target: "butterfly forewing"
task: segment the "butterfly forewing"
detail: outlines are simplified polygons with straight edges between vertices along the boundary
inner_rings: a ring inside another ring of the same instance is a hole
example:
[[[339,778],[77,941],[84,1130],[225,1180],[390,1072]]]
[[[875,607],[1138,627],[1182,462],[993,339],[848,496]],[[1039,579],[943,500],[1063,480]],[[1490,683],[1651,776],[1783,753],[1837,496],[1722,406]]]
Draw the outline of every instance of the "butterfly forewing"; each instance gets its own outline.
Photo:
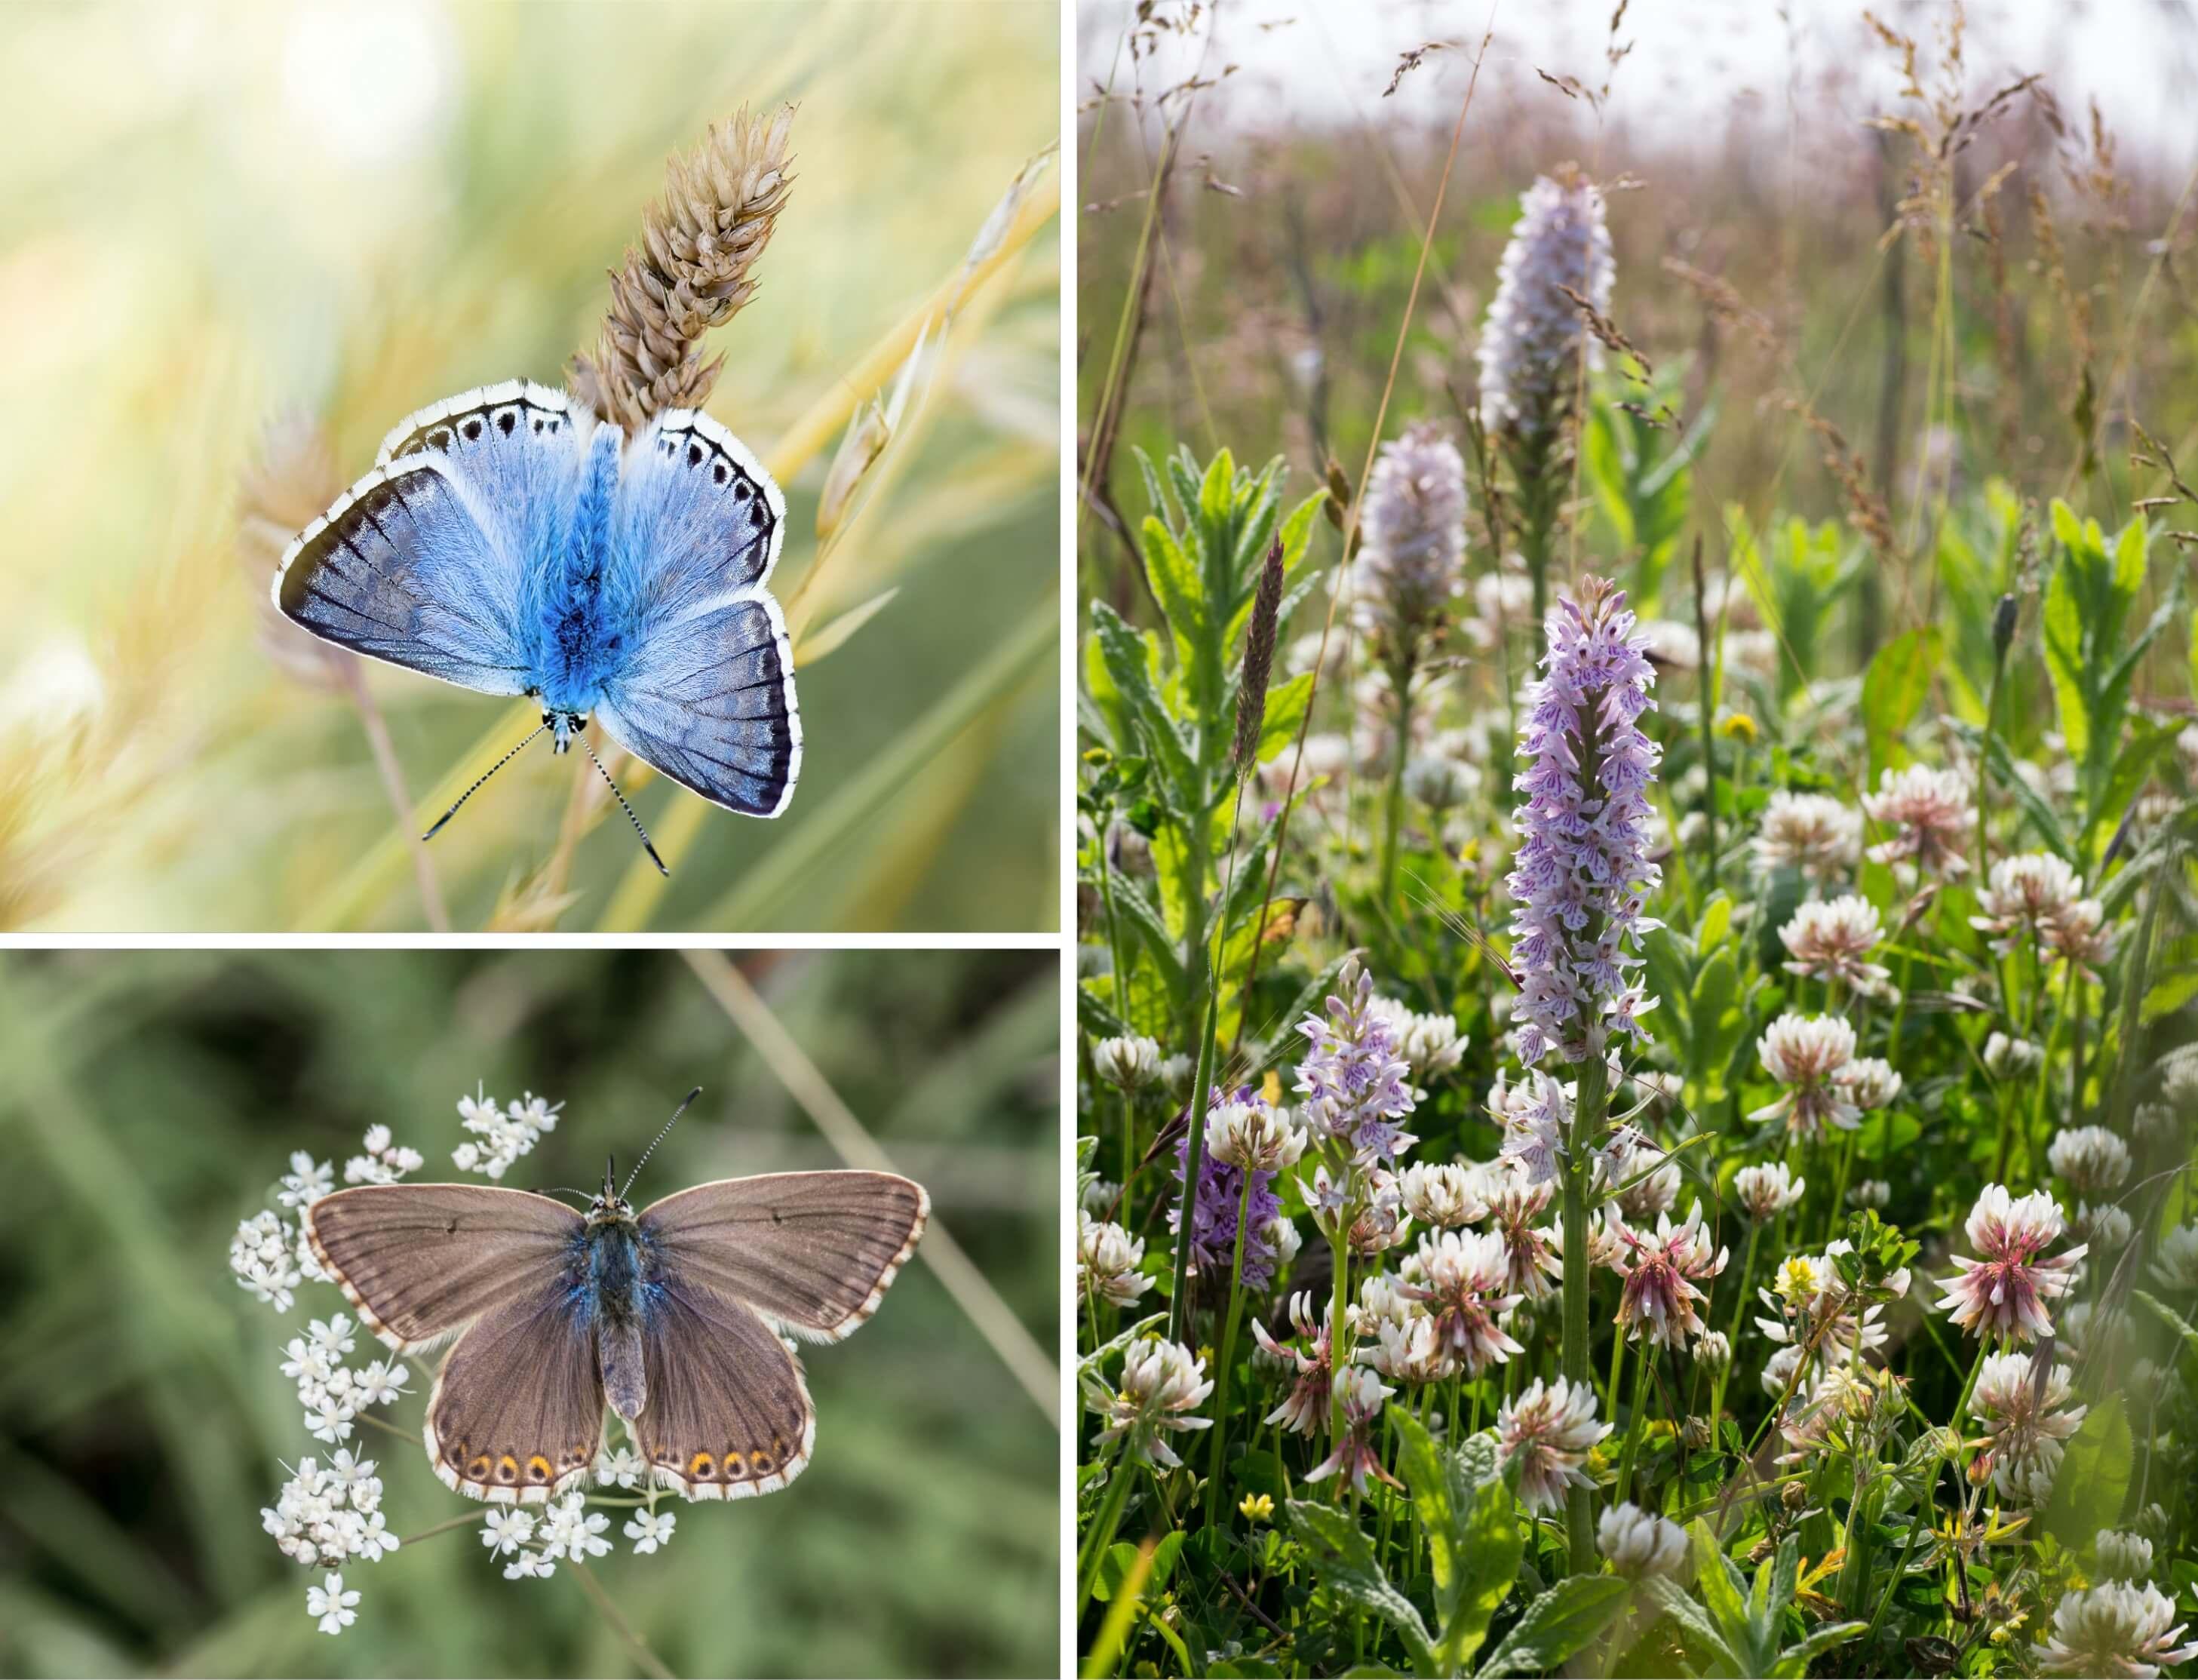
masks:
[[[495,1306],[563,1271],[584,1225],[579,1214],[546,1196],[490,1186],[401,1184],[358,1187],[323,1197],[304,1210],[304,1230],[319,1263],[331,1273],[371,1330],[392,1347],[408,1351],[448,1335]]]
[[[706,1288],[667,1278],[654,1289],[642,1333],[648,1403],[631,1431],[660,1480],[695,1500],[741,1498],[775,1491],[790,1483],[805,1465],[814,1441],[814,1413],[800,1366],[786,1346],[756,1312]]]
[[[446,1485],[473,1497],[525,1503],[543,1500],[590,1475],[601,1445],[604,1392],[599,1371],[593,1312],[579,1269],[569,1261],[540,1269],[526,1289],[492,1308],[468,1328],[445,1357],[429,1398],[423,1439],[437,1474]]]
[[[818,1171],[762,1175],[705,1184],[665,1198],[642,1212],[639,1224],[673,1276],[741,1302],[797,1336],[837,1341],[869,1317],[922,1235],[928,1214],[928,1196],[920,1185],[893,1174],[865,1171]]]

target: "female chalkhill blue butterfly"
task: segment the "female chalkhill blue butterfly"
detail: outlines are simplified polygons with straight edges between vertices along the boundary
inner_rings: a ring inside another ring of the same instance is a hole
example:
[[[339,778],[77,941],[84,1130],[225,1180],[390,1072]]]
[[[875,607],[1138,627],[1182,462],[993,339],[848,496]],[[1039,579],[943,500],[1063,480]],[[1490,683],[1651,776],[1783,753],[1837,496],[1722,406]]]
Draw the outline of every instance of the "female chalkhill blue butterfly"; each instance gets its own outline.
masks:
[[[786,621],[766,584],[781,548],[786,509],[781,490],[738,439],[699,410],[667,410],[631,439],[563,392],[516,380],[462,393],[410,416],[384,439],[375,468],[288,546],[271,588],[277,609],[308,631],[344,648],[487,694],[539,698],[542,724],[562,753],[594,718],[634,755],[712,802],[752,816],[776,817],[786,808],[800,769],[801,738]]]
[[[536,1503],[585,1479],[598,1460],[608,1399],[658,1481],[693,1499],[735,1499],[780,1490],[804,1468],[814,1444],[815,1411],[787,1335],[829,1343],[845,1338],[869,1317],[924,1231],[929,1200],[922,1187],[891,1173],[857,1171],[793,1171],[714,1182],[669,1195],[636,1214],[610,1173],[584,1215],[542,1194],[484,1185],[372,1184],[325,1195],[305,1210],[302,1225],[315,1255],[377,1336],[402,1353],[455,1338],[430,1392],[422,1438],[433,1467],[446,1485],[478,1499]]]

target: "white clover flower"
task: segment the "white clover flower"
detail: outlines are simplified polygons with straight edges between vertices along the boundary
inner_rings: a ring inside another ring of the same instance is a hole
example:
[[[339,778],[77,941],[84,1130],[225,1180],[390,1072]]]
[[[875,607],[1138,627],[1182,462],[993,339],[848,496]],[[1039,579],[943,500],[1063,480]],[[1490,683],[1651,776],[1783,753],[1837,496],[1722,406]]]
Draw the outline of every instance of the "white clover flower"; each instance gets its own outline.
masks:
[[[304,1151],[295,1151],[289,1156],[291,1171],[282,1178],[277,1199],[285,1207],[298,1207],[310,1205],[332,1190],[332,1167],[327,1163],[316,1163],[311,1154]]]
[[[1152,1281],[1138,1270],[1144,1255],[1145,1242],[1114,1223],[1096,1221],[1079,1212],[1077,1288],[1079,1298],[1094,1292],[1100,1299],[1117,1306],[1132,1306],[1150,1286]]]
[[[481,1543],[496,1556],[517,1551],[532,1538],[535,1526],[534,1514],[516,1506],[489,1506],[480,1536]]]
[[[1572,1385],[1561,1377],[1550,1386],[1538,1378],[1499,1410],[1496,1429],[1504,1461],[1519,1466],[1518,1496],[1530,1511],[1554,1511],[1562,1503],[1567,1485],[1591,1486],[1592,1482],[1582,1468],[1594,1446],[1612,1432],[1612,1425],[1596,1421],[1596,1398],[1590,1384]]]
[[[1483,1176],[1480,1168],[1472,1163],[1422,1163],[1411,1164],[1398,1175],[1398,1186],[1405,1210],[1423,1224],[1436,1228],[1454,1228],[1476,1224],[1487,1217],[1488,1208],[1483,1191]]]
[[[1995,1488],[2006,1498],[2021,1503],[2042,1504],[2049,1496],[2063,1456],[2063,1443],[2076,1432],[2086,1413],[2085,1405],[2067,1405],[2071,1392],[2070,1369],[2056,1363],[2046,1378],[2041,1396],[2033,1354],[2018,1353],[1987,1355],[1980,1367],[1972,1394],[1970,1412],[1992,1440],[1979,1462],[1990,1470]]]
[[[1159,1076],[1161,1087],[1172,1096],[1181,1097],[1187,1096],[1195,1073],[1195,1059],[1186,1053],[1177,1053],[1162,1059]]]
[[[1892,838],[1869,849],[1869,858],[1881,863],[1912,862],[1918,869],[1957,879],[1970,868],[1962,849],[1974,832],[1975,813],[1969,802],[1970,785],[1955,770],[1935,770],[1917,763],[1899,770],[1885,770],[1875,794],[1864,793],[1862,803],[1869,818],[1894,830]]]
[[[1422,1238],[1413,1261],[1414,1283],[1406,1284],[1401,1293],[1428,1306],[1443,1349],[1463,1362],[1466,1372],[1477,1378],[1491,1362],[1501,1363],[1526,1350],[1504,1329],[1504,1322],[1524,1297],[1509,1288],[1509,1256],[1501,1235],[1445,1229]]]
[[[1834,797],[1817,793],[1797,793],[1780,789],[1772,793],[1751,844],[1755,870],[1766,875],[1788,866],[1798,869],[1806,879],[1822,887],[1844,879],[1859,861],[1862,817]]]
[[[1989,943],[1994,953],[2003,957],[2013,953],[2026,938],[2033,941],[2050,939],[2054,930],[2070,919],[2082,900],[2082,880],[2067,863],[2054,854],[2038,852],[2006,857],[1992,865],[1987,882],[1977,893],[1981,915],[1969,918],[1973,928],[1996,935]]]
[[[1160,1044],[1149,1037],[1134,1036],[1104,1038],[1095,1043],[1092,1052],[1094,1068],[1099,1078],[1125,1091],[1135,1092],[1157,1083],[1161,1077],[1162,1059]]]
[[[634,1517],[624,1525],[622,1533],[633,1543],[632,1550],[637,1554],[652,1554],[672,1538],[676,1522],[676,1513],[668,1510],[660,1514],[644,1509],[637,1512]]]
[[[2102,1126],[2090,1125],[2057,1131],[2048,1152],[2048,1162],[2081,1198],[2098,1197],[2117,1190],[2126,1182],[2132,1166],[2129,1148],[2120,1136]]]
[[[2023,1077],[2036,1072],[2044,1061],[2043,1048],[2026,1040],[2014,1038],[1997,1031],[1988,1036],[1982,1057],[1988,1073],[1996,1079],[2007,1079]]]
[[[1773,1165],[1748,1166],[1741,1170],[1735,1179],[1735,1195],[1750,1219],[1760,1224],[1800,1203],[1806,1187],[1806,1179],[1792,1177],[1789,1168],[1782,1162]]]
[[[1302,1238],[1290,1218],[1277,1215],[1265,1229],[1265,1234],[1274,1247],[1276,1256],[1274,1276],[1278,1278],[1286,1277],[1302,1247]]]
[[[1413,1011],[1395,1000],[1377,997],[1371,1000],[1370,1011],[1388,1024],[1396,1054],[1407,1063],[1414,1080],[1423,1080],[1456,1070],[1470,1043],[1468,1037],[1459,1032],[1455,1017],[1448,1014],[1424,1014]]]
[[[2153,1277],[2167,1290],[2180,1293],[2198,1292],[2198,1220],[2178,1226],[2160,1243],[2150,1268]]]
[[[303,1278],[295,1259],[295,1239],[291,1227],[270,1210],[264,1210],[250,1220],[241,1222],[230,1245],[230,1265],[239,1286],[283,1314],[295,1304],[294,1292]]]
[[[1619,1577],[1636,1580],[1654,1577],[1677,1579],[1684,1572],[1688,1543],[1685,1530],[1660,1515],[1642,1510],[1630,1501],[1605,1510],[1598,1520],[1597,1548]]]
[[[1408,759],[1404,784],[1408,797],[1437,812],[1446,811],[1464,804],[1479,792],[1484,781],[1481,770],[1474,764],[1439,754],[1421,754]],[[1407,1061],[1411,1060],[1410,1049],[1406,1048]]]
[[[1849,1200],[1858,1207],[1881,1210],[1888,1205],[1892,1189],[1887,1181],[1877,1179],[1866,1179],[1853,1186],[1849,1192]]]
[[[1903,1089],[1903,1077],[1881,1058],[1868,1057],[1852,1060],[1835,1077],[1846,1091],[1848,1101],[1864,1113],[1887,1107]]]
[[[1712,1330],[1705,1333],[1696,1342],[1694,1348],[1695,1360],[1712,1371],[1723,1370],[1730,1364],[1731,1347],[1730,1340],[1725,1332]]]
[[[2142,1588],[2125,1583],[2111,1583],[2065,1595],[2056,1609],[2050,1640],[2036,1648],[2038,1660],[2044,1671],[2061,1676],[2115,1677],[2115,1680],[2145,1680],[2198,1656],[2198,1642],[2175,1649],[2172,1642],[2183,1634],[2188,1624],[2174,1625],[2176,1611],[2172,1602],[2149,1581]]]
[[[1211,1157],[1221,1165],[1271,1173],[1295,1164],[1304,1152],[1306,1136],[1263,1099],[1255,1096],[1247,1100],[1226,1102],[1212,1111],[1207,1120],[1207,1143]]]
[[[317,1620],[320,1632],[334,1636],[358,1619],[354,1607],[361,1597],[358,1590],[345,1590],[341,1573],[329,1572],[325,1578],[325,1586],[307,1589],[307,1613]]]
[[[1212,1420],[1188,1415],[1213,1391],[1213,1381],[1204,1378],[1204,1360],[1182,1345],[1154,1338],[1138,1344],[1129,1351],[1115,1393],[1101,1410],[1108,1420],[1099,1436],[1102,1444],[1124,1439],[1125,1454],[1145,1456],[1167,1468],[1179,1468],[1181,1461],[1169,1447],[1162,1432],[1210,1428]]]
[[[2095,1538],[2095,1549],[2101,1574],[2110,1579],[2134,1582],[2149,1578],[2152,1571],[2154,1551],[2152,1542],[2140,1534],[2101,1529]]]

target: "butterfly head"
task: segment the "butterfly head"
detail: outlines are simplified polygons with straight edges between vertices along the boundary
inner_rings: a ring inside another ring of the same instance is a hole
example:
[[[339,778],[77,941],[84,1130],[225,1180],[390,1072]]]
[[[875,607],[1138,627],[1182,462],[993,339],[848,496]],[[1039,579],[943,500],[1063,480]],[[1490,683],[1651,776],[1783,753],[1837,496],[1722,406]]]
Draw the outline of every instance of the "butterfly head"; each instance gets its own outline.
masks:
[[[606,1174],[602,1189],[591,1201],[586,1220],[590,1226],[613,1222],[629,1222],[633,1218],[632,1210],[617,1185],[614,1156],[607,1160]]]
[[[587,728],[588,718],[585,714],[567,711],[555,711],[545,709],[542,715],[542,727],[551,731],[553,738],[553,753],[561,754],[569,751],[573,740]]]

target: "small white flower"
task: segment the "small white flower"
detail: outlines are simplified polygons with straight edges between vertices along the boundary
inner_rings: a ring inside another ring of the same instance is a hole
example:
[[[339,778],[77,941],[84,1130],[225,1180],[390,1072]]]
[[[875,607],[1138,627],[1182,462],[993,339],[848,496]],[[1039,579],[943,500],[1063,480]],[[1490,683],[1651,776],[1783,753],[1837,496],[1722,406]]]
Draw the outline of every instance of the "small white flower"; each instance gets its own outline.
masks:
[[[352,1320],[340,1311],[326,1321],[312,1320],[308,1328],[309,1342],[315,1348],[330,1356],[347,1354],[354,1346]]]
[[[1138,1036],[1102,1039],[1094,1045],[1092,1054],[1094,1068],[1099,1078],[1125,1091],[1137,1091],[1154,1083],[1160,1078],[1161,1055],[1160,1044],[1152,1038]]]
[[[630,1489],[636,1487],[647,1471],[647,1465],[631,1447],[621,1446],[608,1453],[599,1456],[593,1468],[597,1485]]]
[[[352,1418],[353,1415],[348,1408],[331,1398],[327,1400],[305,1415],[305,1424],[314,1438],[330,1444],[348,1439],[352,1433]]]
[[[340,1449],[332,1456],[329,1473],[330,1478],[347,1489],[363,1482],[375,1479],[376,1461],[359,1461],[347,1450]]]
[[[374,1359],[353,1375],[353,1399],[359,1408],[392,1404],[404,1394],[409,1369],[401,1358]]]
[[[2100,1573],[2108,1578],[2131,1582],[2149,1578],[2153,1567],[2154,1549],[2151,1540],[2133,1532],[2102,1530],[2096,1536],[2095,1547]]]
[[[2048,1151],[2049,1164],[2081,1198],[2101,1198],[2122,1188],[2131,1169],[2131,1153],[2122,1138],[2102,1126],[2090,1125],[2061,1130],[2056,1133]]]
[[[2026,1040],[2014,1038],[1996,1031],[1988,1036],[1982,1057],[1988,1073],[1997,1080],[2027,1075],[2042,1065],[2044,1053],[2041,1047]]]
[[[621,1532],[633,1543],[632,1550],[637,1554],[654,1553],[660,1544],[668,1543],[676,1523],[676,1513],[667,1511],[660,1515],[645,1509],[637,1512],[633,1519],[625,1524]]]
[[[369,1514],[352,1513],[355,1524],[351,1538],[350,1549],[355,1555],[376,1562],[399,1546],[398,1538],[387,1531],[384,1514],[375,1511]]]
[[[319,1631],[333,1636],[358,1619],[354,1608],[361,1596],[357,1590],[345,1591],[341,1573],[331,1572],[325,1577],[325,1586],[307,1589],[307,1613],[318,1620]]]
[[[282,1178],[277,1199],[285,1207],[307,1206],[332,1190],[332,1167],[327,1163],[316,1164],[311,1154],[298,1150],[290,1156],[291,1171]]]
[[[363,1146],[368,1154],[379,1156],[390,1148],[392,1142],[392,1133],[390,1128],[385,1125],[377,1124],[369,1127],[364,1136]]]
[[[510,1579],[533,1578],[548,1578],[555,1574],[555,1561],[549,1555],[523,1549],[503,1570],[504,1578]]]
[[[532,1514],[516,1508],[491,1506],[488,1511],[480,1537],[482,1544],[496,1555],[516,1552],[532,1538],[536,1520]]]

